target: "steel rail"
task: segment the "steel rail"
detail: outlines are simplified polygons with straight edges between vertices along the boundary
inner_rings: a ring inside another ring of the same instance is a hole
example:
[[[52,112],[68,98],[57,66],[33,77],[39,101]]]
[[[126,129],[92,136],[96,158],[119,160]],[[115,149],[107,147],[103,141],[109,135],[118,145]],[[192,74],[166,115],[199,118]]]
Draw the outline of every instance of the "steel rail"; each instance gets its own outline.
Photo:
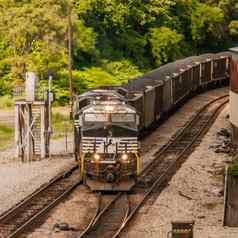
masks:
[[[95,220],[96,220],[99,213],[100,213],[102,201],[102,196],[101,191],[98,195],[98,203],[97,208],[95,214],[92,219],[91,221],[85,230],[91,229],[89,228],[94,225],[92,224],[95,224]]]
[[[86,233],[88,233],[91,228],[92,228],[95,223],[95,221],[97,218],[100,212],[101,208],[102,199],[102,195],[100,192],[98,195],[98,202],[96,211],[94,215],[87,226],[84,230],[80,235],[79,237],[83,237]]]
[[[204,112],[208,107],[216,102],[225,98],[230,97],[228,96],[230,95],[226,94],[211,101],[205,105],[200,109],[198,111],[188,122],[186,122],[182,129],[179,129],[179,132],[175,134],[176,135],[171,137],[173,138],[169,140],[168,143],[156,152],[155,151],[154,156],[158,157],[162,156],[165,151],[171,146],[173,142],[177,140],[182,136],[183,136],[186,131],[186,127],[187,128],[193,124],[199,118],[200,114]],[[145,167],[142,171],[140,175],[141,176],[142,176],[152,170],[154,165],[155,160],[154,160]]]
[[[98,208],[98,211],[96,215],[94,216],[93,217],[90,222],[86,228],[81,234],[76,237],[78,238],[82,238],[88,235],[95,226],[99,221],[112,206],[123,194],[124,193],[120,192],[115,195],[115,197],[102,209]],[[102,194],[101,196],[103,196]]]
[[[177,157],[174,162],[169,165],[165,170],[156,180],[152,185],[145,193],[141,200],[139,202],[133,209],[125,220],[121,226],[112,238],[116,238],[120,236],[121,233],[132,219],[137,213],[137,212],[148,199],[151,194],[157,187],[165,182],[164,180],[171,170],[173,171],[174,167],[180,167],[183,161],[182,162],[185,153],[186,154],[196,142],[202,134],[206,134],[210,127],[213,122],[216,119],[220,112],[228,102],[230,100],[226,100],[219,105],[212,114],[208,121],[208,123],[203,125],[203,126],[199,131],[196,136],[192,139],[191,143],[187,145],[184,149]],[[227,95],[220,97],[210,102],[206,105],[200,110],[199,110],[198,114],[200,114],[205,110],[211,105],[218,101],[227,97]],[[187,126],[192,124],[194,120],[198,120],[199,116],[197,114],[191,121],[186,124],[187,125],[184,129],[185,131],[187,127]],[[165,150],[166,149],[162,149],[158,155],[162,155]],[[175,140],[178,139],[183,132],[180,133],[180,135],[176,136]],[[165,147],[168,148],[168,146]]]
[[[71,167],[67,172],[62,173],[46,184],[34,192],[29,196],[18,204],[10,209],[6,212],[0,217],[0,232],[1,238],[13,238],[17,237],[26,230],[36,221],[54,207],[68,195],[80,184],[81,184],[81,180],[74,181],[71,182],[69,181],[65,188],[50,199],[47,205],[43,203],[43,207],[40,209],[35,209],[35,214],[32,209],[33,215],[28,215],[27,210],[23,210],[25,208],[30,204],[32,206],[38,206],[33,201],[41,201],[40,199],[47,191],[52,192],[49,190],[65,179],[69,179],[73,172],[74,172],[78,169],[78,165]],[[22,215],[26,215],[26,217],[19,225],[17,219],[21,219]],[[25,213],[26,214],[21,213],[22,209]],[[30,203],[33,202],[33,205]],[[54,188],[53,192],[55,192]],[[27,214],[29,217],[28,219]]]
[[[71,167],[67,172],[65,172],[61,173],[47,183],[42,186],[38,189],[37,189],[31,194],[5,212],[0,215],[0,225],[2,220],[7,218],[13,211],[19,208],[25,204],[25,203],[30,201],[32,198],[32,197],[36,196],[47,189],[48,187],[52,185],[56,182],[58,181],[63,177],[69,176],[67,175],[72,172],[78,168],[78,165]]]
[[[68,195],[82,182],[77,182],[71,186],[62,194],[56,199],[53,201],[47,206],[44,209],[37,213],[15,231],[8,236],[8,238],[15,238],[19,236],[22,233],[32,224],[37,220],[39,219],[53,208],[58,204]]]

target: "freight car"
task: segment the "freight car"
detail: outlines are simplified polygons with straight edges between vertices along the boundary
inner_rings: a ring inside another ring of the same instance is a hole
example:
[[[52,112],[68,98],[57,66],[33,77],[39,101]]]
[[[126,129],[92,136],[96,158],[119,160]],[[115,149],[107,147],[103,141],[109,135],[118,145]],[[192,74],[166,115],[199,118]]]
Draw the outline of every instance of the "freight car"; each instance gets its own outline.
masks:
[[[229,77],[230,57],[229,53],[226,52],[217,54],[206,54],[199,56],[190,57],[167,64],[140,77],[128,81],[128,83],[119,87],[107,87],[91,90],[75,98],[75,156],[80,159],[81,169],[81,173],[86,184],[93,190],[115,190],[125,191],[130,189],[135,183],[136,179],[140,172],[140,166],[141,162],[139,136],[162,118],[166,116],[182,102],[196,93],[209,87],[228,82]]]

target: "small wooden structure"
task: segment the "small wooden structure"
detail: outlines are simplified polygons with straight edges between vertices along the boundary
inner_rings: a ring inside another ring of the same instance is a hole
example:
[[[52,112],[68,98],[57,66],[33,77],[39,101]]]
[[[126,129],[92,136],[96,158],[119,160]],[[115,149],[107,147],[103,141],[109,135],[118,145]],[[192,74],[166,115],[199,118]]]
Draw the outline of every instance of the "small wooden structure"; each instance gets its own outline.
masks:
[[[15,131],[16,153],[17,157],[20,158],[24,162],[32,161],[34,159],[41,159],[45,158],[49,156],[50,134],[50,129],[49,114],[51,113],[49,104],[47,100],[37,100],[36,95],[36,89],[37,81],[36,77],[34,73],[28,73],[26,79],[26,100],[19,100],[15,102]]]
[[[224,226],[233,227],[238,227],[238,182],[238,178],[237,176],[233,176],[227,171],[229,171],[227,167],[226,172],[225,186],[224,203],[224,218],[223,222]]]

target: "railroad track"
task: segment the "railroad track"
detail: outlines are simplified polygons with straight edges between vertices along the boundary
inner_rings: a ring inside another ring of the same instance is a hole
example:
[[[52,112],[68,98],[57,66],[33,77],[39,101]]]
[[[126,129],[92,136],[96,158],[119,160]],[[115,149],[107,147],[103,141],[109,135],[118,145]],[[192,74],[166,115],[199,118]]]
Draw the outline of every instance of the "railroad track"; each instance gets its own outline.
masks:
[[[77,236],[77,238],[89,238],[93,237],[108,238],[114,238],[119,237],[121,233],[136,214],[143,204],[154,194],[158,196],[161,191],[165,188],[172,177],[189,156],[200,143],[202,139],[221,111],[228,102],[228,95],[224,95],[211,101],[199,110],[197,114],[189,121],[185,125],[179,132],[174,135],[171,139],[164,147],[154,154],[155,158],[142,172],[136,184],[130,193],[117,193],[103,209],[98,208],[97,212],[84,232]]]
[[[18,237],[22,234],[30,230],[31,232],[32,226],[38,222],[39,222],[40,218],[44,215],[61,201],[69,194],[71,193],[73,189],[77,187],[81,182],[79,176],[78,166],[75,166],[66,172],[58,176],[47,184],[38,190],[11,209],[0,216],[0,238],[13,238]]]
[[[178,130],[175,134],[169,141],[169,142],[154,154],[155,159],[147,166],[145,167],[140,176],[139,182],[142,186],[143,182],[146,187],[149,182],[148,178],[152,177],[156,174],[153,172],[157,165],[162,163],[163,161],[168,163],[181,155],[185,156],[186,155],[190,155],[194,148],[200,144],[201,140],[213,123],[221,111],[228,102],[228,95],[224,95],[212,100],[200,109],[183,127]]]
[[[99,199],[97,211],[89,224],[86,228],[81,234],[76,237],[79,238],[88,238],[105,237],[112,238],[116,232],[120,229],[121,226],[129,215],[130,211],[130,204],[128,194],[124,192],[120,192],[113,195],[99,195]]]

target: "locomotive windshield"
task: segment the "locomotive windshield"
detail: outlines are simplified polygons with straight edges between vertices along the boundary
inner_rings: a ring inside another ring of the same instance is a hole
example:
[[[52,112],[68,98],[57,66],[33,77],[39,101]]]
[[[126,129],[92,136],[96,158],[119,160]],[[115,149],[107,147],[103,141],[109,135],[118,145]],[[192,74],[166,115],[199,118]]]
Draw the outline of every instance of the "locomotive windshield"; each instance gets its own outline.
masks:
[[[101,107],[97,106],[89,109],[91,110],[84,112],[82,120],[83,124],[83,132],[82,130],[84,136],[94,136],[99,135],[103,137],[115,137],[136,136],[137,133],[136,113],[132,111],[128,112],[128,109],[126,105],[119,105],[119,107],[111,106],[109,105],[105,106]]]
[[[109,114],[105,113],[86,113],[84,116],[84,120],[86,123],[89,122],[104,122],[121,123],[133,123],[133,125],[136,121],[136,119],[135,114],[117,113],[113,113]]]
[[[82,134],[83,132],[83,136],[90,137],[136,137],[137,135],[137,130],[129,127],[125,127],[114,125],[110,125],[112,126],[94,126],[88,127],[83,129]]]
[[[118,137],[137,136],[138,128],[138,124],[139,118],[135,109],[129,105],[125,104],[124,102],[116,101],[109,101],[111,102],[105,101],[96,101],[87,106],[83,109],[79,119],[81,123],[82,136],[91,137]]]
[[[136,114],[134,113],[85,113],[83,119],[83,135],[86,136],[94,136],[99,135],[103,137],[118,137],[131,136],[135,136],[137,135]]]

